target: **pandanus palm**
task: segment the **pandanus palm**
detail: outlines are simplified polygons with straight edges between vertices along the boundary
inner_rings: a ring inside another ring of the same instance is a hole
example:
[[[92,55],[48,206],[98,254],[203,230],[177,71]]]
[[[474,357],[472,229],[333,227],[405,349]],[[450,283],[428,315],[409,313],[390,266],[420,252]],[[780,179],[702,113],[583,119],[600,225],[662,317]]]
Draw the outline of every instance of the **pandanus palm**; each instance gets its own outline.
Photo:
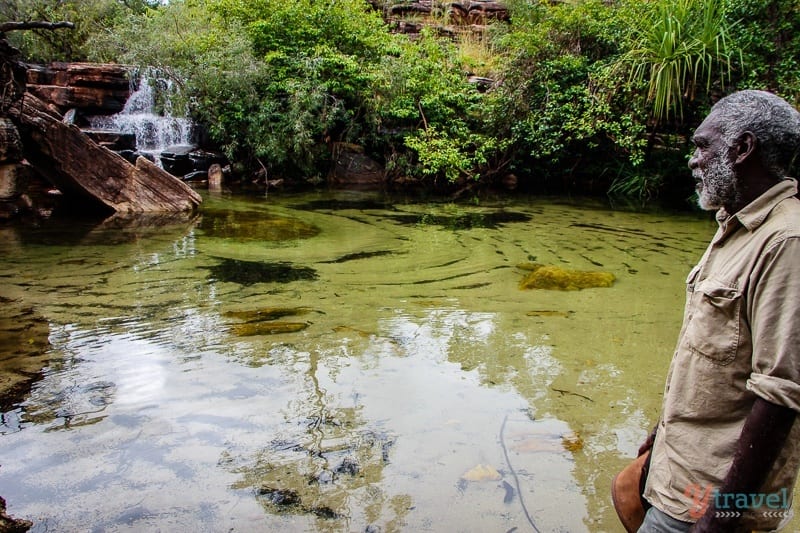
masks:
[[[648,101],[652,103],[651,114],[656,124],[673,115],[683,119],[683,104],[693,100],[699,87],[709,90],[715,82],[723,86],[730,77],[733,58],[736,54],[735,47],[728,38],[731,26],[725,17],[725,0],[657,0],[642,5],[641,16],[634,19],[632,47],[621,57],[622,64],[628,68],[632,79],[648,81]]]

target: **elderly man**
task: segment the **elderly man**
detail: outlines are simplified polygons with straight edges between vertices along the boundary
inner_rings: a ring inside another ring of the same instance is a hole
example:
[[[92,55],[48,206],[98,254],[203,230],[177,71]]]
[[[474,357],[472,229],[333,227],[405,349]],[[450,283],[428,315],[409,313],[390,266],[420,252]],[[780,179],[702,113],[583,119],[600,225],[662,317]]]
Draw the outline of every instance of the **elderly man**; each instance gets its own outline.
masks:
[[[785,176],[800,147],[800,113],[778,96],[762,91],[740,91],[718,101],[692,138],[696,150],[689,161],[702,209],[715,210],[719,228],[697,266],[689,273],[684,320],[667,378],[661,417],[656,427],[644,497],[651,505],[639,532],[730,532],[777,529],[789,519],[792,494],[800,463],[800,423],[795,422],[800,406],[800,203],[796,181]]]

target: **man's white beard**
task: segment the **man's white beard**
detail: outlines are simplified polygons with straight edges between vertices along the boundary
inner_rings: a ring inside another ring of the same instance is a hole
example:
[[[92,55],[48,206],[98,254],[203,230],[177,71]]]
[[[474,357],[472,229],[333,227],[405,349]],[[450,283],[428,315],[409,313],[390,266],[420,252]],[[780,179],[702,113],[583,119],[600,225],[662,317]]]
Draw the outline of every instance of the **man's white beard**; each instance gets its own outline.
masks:
[[[702,180],[698,193],[698,205],[705,210],[716,210],[726,205],[730,206],[738,204],[739,191],[732,161],[721,154],[715,154],[705,170],[695,169],[693,173],[694,180]]]

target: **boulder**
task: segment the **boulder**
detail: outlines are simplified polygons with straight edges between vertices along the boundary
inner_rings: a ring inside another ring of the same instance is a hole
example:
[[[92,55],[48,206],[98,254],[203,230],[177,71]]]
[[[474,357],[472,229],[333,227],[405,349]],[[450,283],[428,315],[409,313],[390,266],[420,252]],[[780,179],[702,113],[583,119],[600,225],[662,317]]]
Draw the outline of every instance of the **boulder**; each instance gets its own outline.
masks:
[[[464,0],[459,2],[452,2],[449,7],[449,12],[453,21],[458,24],[485,24],[489,20],[509,21],[509,15],[508,10],[505,3],[485,0]]]
[[[165,148],[160,154],[160,161],[164,170],[175,176],[183,176],[194,170],[190,154],[197,147],[190,145],[175,145]]]
[[[429,15],[433,12],[432,0],[418,0],[420,1],[408,2],[400,2],[389,7],[388,11],[389,15],[394,16],[417,15]]]
[[[334,163],[333,168],[329,176],[329,182],[332,186],[361,189],[370,188],[380,188],[386,184],[386,173],[384,167],[365,154],[362,146],[346,143],[335,143],[333,147]]]
[[[22,533],[26,532],[33,527],[33,523],[30,520],[16,519],[10,516],[6,512],[6,501],[0,496],[0,531],[10,533]]]

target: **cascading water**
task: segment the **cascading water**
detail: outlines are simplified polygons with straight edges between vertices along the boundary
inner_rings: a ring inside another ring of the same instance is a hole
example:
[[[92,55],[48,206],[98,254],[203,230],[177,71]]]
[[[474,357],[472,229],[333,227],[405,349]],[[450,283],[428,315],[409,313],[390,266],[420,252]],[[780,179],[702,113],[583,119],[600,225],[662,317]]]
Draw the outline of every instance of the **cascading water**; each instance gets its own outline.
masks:
[[[136,135],[136,150],[141,153],[151,155],[156,163],[160,165],[159,154],[169,147],[192,145],[193,124],[190,119],[173,115],[172,98],[177,91],[174,81],[162,75],[155,69],[143,69],[138,76],[132,76],[132,91],[122,111],[112,116],[98,116],[89,118],[92,129],[111,130]]]

